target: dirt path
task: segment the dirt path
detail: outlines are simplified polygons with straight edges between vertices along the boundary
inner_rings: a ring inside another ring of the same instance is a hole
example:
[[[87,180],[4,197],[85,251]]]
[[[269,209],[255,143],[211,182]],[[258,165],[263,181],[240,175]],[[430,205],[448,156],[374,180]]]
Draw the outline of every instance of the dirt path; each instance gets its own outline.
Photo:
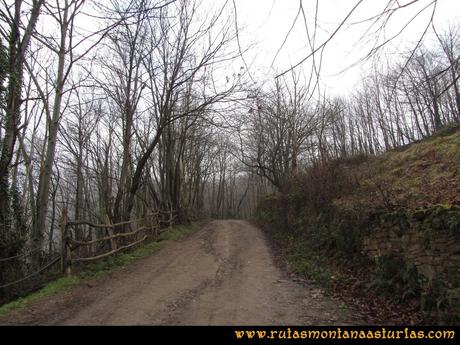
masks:
[[[115,272],[106,278],[71,290],[32,304],[26,309],[14,312],[0,320],[0,324],[48,324],[71,325],[150,325],[154,324],[173,325],[247,325],[256,324],[271,325],[294,324],[300,325],[313,324],[348,324],[357,322],[352,312],[340,307],[340,302],[323,296],[319,289],[291,279],[274,264],[272,256],[261,231],[245,221],[224,220],[212,222],[181,242],[172,243],[153,255]]]

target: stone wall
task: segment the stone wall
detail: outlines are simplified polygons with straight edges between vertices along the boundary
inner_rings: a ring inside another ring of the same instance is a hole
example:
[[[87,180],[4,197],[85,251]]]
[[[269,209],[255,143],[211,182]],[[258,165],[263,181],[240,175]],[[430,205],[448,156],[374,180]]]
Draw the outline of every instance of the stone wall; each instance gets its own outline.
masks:
[[[442,281],[445,285],[446,293],[451,305],[456,309],[460,308],[460,207],[454,206],[439,206],[408,212],[399,211],[379,216],[378,226],[363,237],[363,249],[370,257],[377,258],[384,256],[397,256],[403,258],[406,263],[415,267],[419,275],[424,278],[421,287],[428,292],[432,288],[435,281]]]

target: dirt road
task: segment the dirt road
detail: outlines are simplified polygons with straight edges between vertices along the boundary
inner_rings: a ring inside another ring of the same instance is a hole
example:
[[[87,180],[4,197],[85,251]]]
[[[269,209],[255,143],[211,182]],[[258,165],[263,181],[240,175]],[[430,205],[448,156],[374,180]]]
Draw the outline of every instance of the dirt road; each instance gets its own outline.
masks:
[[[212,222],[182,241],[169,244],[158,252],[127,267],[118,270],[106,278],[73,289],[32,304],[27,309],[16,311],[0,320],[1,324],[107,325],[251,325],[255,324],[268,325],[294,324],[298,325],[315,324],[353,324],[353,313],[341,307],[339,302],[324,296],[318,288],[293,280],[276,267],[262,232],[245,221],[224,220]]]

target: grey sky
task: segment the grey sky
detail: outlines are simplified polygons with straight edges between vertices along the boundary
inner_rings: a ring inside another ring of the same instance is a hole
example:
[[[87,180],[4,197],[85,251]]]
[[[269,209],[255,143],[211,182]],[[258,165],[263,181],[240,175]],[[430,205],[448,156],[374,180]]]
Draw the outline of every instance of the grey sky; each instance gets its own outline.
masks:
[[[273,69],[269,70],[274,58],[295,18],[299,7],[299,0],[235,0],[238,12],[238,24],[242,29],[240,37],[243,46],[256,43],[256,47],[245,55],[253,74],[261,78],[270,78],[301,60],[310,51],[302,16],[297,22],[286,43],[273,64]],[[369,22],[359,24],[347,25],[342,28],[324,51],[321,73],[322,81],[330,94],[347,94],[369,67],[362,64],[349,68],[367,54],[378,40],[376,35],[368,35],[369,40],[358,41],[369,27]],[[431,0],[421,0],[413,5],[397,11],[391,18],[384,32],[381,32],[381,40],[390,37],[399,31],[420,9],[427,8],[386,48],[393,58],[414,46],[425,29],[432,13]],[[319,0],[317,45],[321,44],[345,17],[358,0]],[[437,30],[441,31],[460,19],[460,0],[438,0],[434,22]],[[372,17],[381,11],[389,0],[365,0],[346,23],[358,22]],[[314,27],[315,6],[316,0],[302,0],[311,35]],[[310,70],[308,61],[303,67],[306,73]],[[407,4],[412,0],[400,0],[399,4]],[[348,67],[346,72],[337,74]],[[425,39],[430,41],[430,35]]]

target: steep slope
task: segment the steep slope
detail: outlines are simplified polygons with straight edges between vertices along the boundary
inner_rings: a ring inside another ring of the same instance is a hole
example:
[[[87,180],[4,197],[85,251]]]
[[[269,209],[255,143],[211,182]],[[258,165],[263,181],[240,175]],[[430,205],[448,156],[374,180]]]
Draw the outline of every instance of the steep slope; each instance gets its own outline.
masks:
[[[316,278],[340,291],[349,291],[351,296],[365,295],[370,297],[361,304],[366,305],[374,298],[385,297],[380,303],[376,303],[373,313],[389,300],[395,303],[387,311],[398,315],[383,315],[382,320],[398,322],[457,322],[459,314],[460,302],[460,126],[449,128],[426,140],[377,156],[359,156],[319,164],[293,176],[282,192],[272,195],[260,204],[259,215],[275,242],[297,271]]]
[[[339,197],[336,202],[344,206],[348,204],[355,205],[366,204],[377,208],[390,205],[414,208],[437,204],[460,205],[460,126],[455,126],[447,129],[428,139],[384,154],[376,157],[368,157],[363,163],[353,166],[345,162],[344,167],[349,168],[358,182],[358,186],[353,193]]]

